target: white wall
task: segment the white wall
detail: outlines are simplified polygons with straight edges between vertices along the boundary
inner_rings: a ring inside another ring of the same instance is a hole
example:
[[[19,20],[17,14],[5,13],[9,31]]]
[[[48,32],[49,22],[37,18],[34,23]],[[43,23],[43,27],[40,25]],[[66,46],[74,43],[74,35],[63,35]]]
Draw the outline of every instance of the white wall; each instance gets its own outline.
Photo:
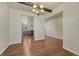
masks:
[[[0,3],[0,54],[8,47],[9,43],[9,9],[7,5],[7,3]]]
[[[57,36],[58,38],[63,39],[63,14],[60,16],[58,16],[58,23],[57,30],[58,28],[57,33],[58,31]]]
[[[21,42],[21,38],[22,34],[21,33],[21,16],[19,11],[12,9],[10,9],[10,43],[12,44],[16,43],[20,43]]]
[[[34,21],[34,36],[35,40],[41,40],[45,39],[45,19],[44,21],[43,16],[35,16]]]
[[[63,22],[64,26],[63,24],[64,29],[63,33],[64,31],[64,38],[63,45],[64,43],[64,48],[73,52],[79,55],[79,3],[65,3],[64,5],[64,9],[63,12],[64,10],[63,15],[63,19],[64,21]]]
[[[46,20],[46,24],[45,22],[46,26],[45,25],[46,29],[46,36],[57,37],[55,38],[63,39],[63,16],[62,15],[58,16],[54,16],[56,17],[52,16],[52,18],[48,18],[50,19]]]
[[[25,15],[33,16],[33,14],[26,12],[25,12],[15,9],[10,8],[10,30],[9,28],[10,32],[10,43],[13,44],[17,43],[21,43],[22,39],[22,27],[21,23],[22,19],[22,16]]]

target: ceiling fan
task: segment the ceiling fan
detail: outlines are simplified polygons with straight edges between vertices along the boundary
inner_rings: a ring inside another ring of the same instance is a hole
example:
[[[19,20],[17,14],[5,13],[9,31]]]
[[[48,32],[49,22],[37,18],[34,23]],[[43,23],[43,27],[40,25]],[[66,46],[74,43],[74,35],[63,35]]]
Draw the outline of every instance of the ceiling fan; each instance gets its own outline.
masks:
[[[30,2],[18,2],[18,3],[30,6],[31,7],[33,7],[33,12],[37,11],[36,12],[39,16],[40,14],[40,13],[43,13],[45,11],[51,13],[52,11],[52,10],[47,8],[42,5],[39,4],[39,2],[36,6],[34,3]],[[36,10],[34,9],[37,8],[38,10],[38,11]],[[40,11],[39,13],[39,9],[41,11],[41,12]]]

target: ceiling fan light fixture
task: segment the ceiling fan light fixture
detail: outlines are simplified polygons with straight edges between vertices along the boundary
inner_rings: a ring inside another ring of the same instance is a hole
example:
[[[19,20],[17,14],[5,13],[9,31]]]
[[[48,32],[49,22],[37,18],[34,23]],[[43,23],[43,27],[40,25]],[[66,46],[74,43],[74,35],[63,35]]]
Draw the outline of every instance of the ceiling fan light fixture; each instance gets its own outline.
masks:
[[[33,12],[38,15],[40,15],[44,14],[44,7],[41,3],[41,6],[38,2],[37,4],[34,4],[33,7]]]

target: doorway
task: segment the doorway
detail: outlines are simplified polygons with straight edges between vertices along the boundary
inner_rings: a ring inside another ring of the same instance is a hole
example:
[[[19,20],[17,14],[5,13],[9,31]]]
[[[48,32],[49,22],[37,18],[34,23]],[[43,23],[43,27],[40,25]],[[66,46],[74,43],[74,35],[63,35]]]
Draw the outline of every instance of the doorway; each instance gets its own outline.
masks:
[[[23,38],[27,36],[32,36],[33,37],[34,36],[33,23],[33,17],[31,16],[23,15],[22,18],[22,23],[21,21],[22,29],[22,43],[24,41]]]

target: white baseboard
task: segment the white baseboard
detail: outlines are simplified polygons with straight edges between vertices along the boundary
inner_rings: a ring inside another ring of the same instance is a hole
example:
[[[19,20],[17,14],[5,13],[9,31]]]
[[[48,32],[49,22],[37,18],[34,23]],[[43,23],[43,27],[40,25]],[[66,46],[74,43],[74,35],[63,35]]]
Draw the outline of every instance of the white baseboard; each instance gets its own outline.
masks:
[[[22,41],[17,41],[19,42],[10,42],[10,46],[12,44],[22,43]]]
[[[0,55],[8,48],[10,44],[7,44],[2,50],[0,53]]]
[[[46,36],[53,37],[63,40],[63,39],[64,38],[60,37],[53,35],[54,36],[50,35],[46,35]]]
[[[62,39],[63,41],[63,38],[56,36],[52,36],[59,39]]]
[[[63,40],[63,38],[55,36],[46,35],[46,36],[51,37],[52,37]]]
[[[67,50],[77,55],[79,55],[79,53],[78,53],[67,48],[63,47],[63,49]]]
[[[11,44],[15,44],[20,43],[22,42],[14,42],[10,43],[6,44],[6,45],[2,50],[0,53],[0,56]]]

